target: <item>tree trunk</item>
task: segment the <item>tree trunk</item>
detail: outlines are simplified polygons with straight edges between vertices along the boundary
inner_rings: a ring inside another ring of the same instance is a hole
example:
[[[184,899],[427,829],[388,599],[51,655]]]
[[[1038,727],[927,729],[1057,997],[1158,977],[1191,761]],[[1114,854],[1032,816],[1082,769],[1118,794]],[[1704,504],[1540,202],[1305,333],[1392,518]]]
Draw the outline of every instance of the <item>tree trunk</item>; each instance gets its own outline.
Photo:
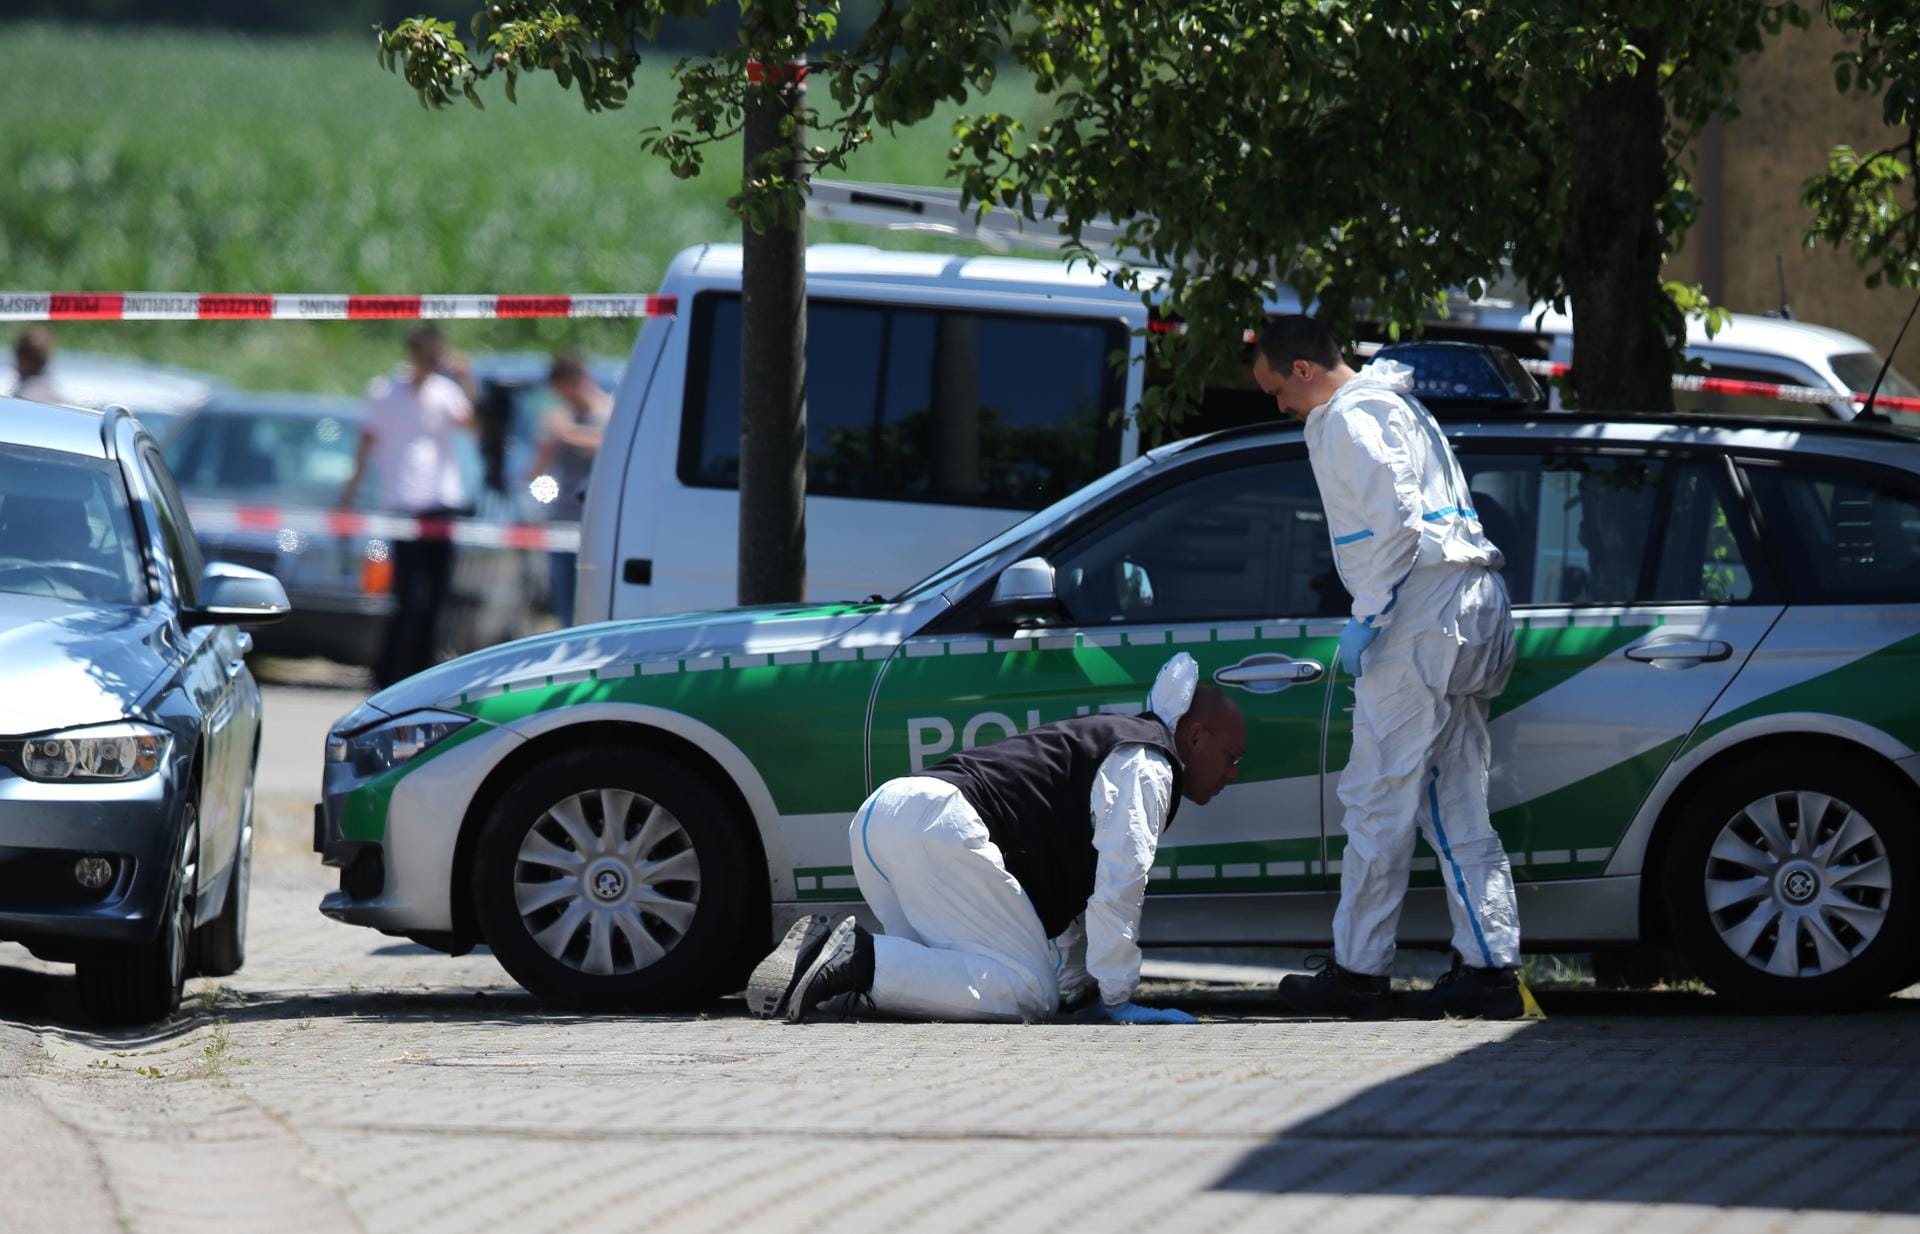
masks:
[[[804,599],[806,570],[805,515],[807,444],[805,389],[806,324],[805,216],[798,212],[790,222],[774,221],[761,232],[743,221],[741,431],[739,481],[738,602],[744,605],[800,602]],[[751,178],[761,157],[777,151],[794,176],[803,172],[804,134],[797,117],[804,83],[790,77],[782,87],[746,91],[743,170]],[[777,77],[785,66],[769,65],[769,77]]]
[[[1658,35],[1643,30],[1634,41],[1648,53],[1638,74],[1592,88],[1574,109],[1571,126],[1569,223],[1565,242],[1565,261],[1574,325],[1573,397],[1579,409],[1602,411],[1672,411],[1671,381],[1678,343],[1684,339],[1684,320],[1662,288],[1661,270],[1667,247],[1658,224],[1658,205],[1667,188],[1666,109],[1659,90],[1658,67],[1664,50]]]

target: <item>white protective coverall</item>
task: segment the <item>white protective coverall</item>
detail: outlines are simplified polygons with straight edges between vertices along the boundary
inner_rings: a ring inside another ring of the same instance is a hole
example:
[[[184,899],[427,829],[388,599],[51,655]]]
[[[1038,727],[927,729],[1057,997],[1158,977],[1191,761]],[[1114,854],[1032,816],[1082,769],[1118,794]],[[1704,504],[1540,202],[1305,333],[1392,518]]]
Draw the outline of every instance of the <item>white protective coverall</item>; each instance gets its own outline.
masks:
[[[1390,360],[1367,365],[1306,420],[1305,434],[1341,577],[1353,598],[1353,618],[1381,631],[1361,657],[1355,692],[1353,751],[1338,786],[1347,838],[1341,869],[1341,894],[1333,925],[1335,961],[1353,972],[1378,976],[1389,972],[1418,826],[1438,857],[1453,924],[1453,945],[1468,966],[1505,967],[1518,963],[1518,918],[1509,860],[1488,816],[1489,703],[1505,686],[1515,655],[1501,551],[1484,536],[1462,469],[1430,412],[1410,397],[1412,370]]]
[[[1112,750],[1096,771],[1089,802],[1097,860],[1094,889],[1085,912],[1056,944],[1048,939],[1038,913],[1019,882],[1008,870],[982,819],[955,785],[928,777],[904,777],[884,783],[856,812],[850,828],[852,863],[860,890],[884,931],[874,937],[874,978],[868,995],[878,1010],[905,1017],[953,1021],[1035,1021],[1057,1012],[1063,996],[1090,979],[1098,983],[1102,1000],[1112,1007],[1130,1000],[1140,976],[1139,922],[1150,868],[1172,803],[1173,769],[1162,751],[1131,743]],[[1191,656],[1180,652],[1158,674],[1149,705],[1171,731],[1191,704],[1199,673]]]

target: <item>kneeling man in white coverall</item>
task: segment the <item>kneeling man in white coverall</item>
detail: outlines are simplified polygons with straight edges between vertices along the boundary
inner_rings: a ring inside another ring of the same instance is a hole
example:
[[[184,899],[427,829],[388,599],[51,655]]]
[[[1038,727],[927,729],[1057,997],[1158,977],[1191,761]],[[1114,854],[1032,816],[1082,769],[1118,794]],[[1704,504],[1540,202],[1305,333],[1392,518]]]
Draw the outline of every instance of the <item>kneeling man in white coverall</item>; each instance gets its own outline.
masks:
[[[1388,976],[1418,827],[1438,856],[1453,925],[1454,971],[1401,1007],[1415,1015],[1514,1018],[1524,1013],[1518,978],[1518,918],[1509,860],[1488,816],[1489,704],[1507,683],[1515,653],[1501,551],[1485,536],[1460,465],[1431,413],[1412,396],[1412,370],[1387,360],[1352,371],[1327,328],[1308,316],[1272,319],[1261,334],[1253,375],[1284,410],[1301,419],[1341,578],[1353,598],[1352,615],[1340,637],[1339,664],[1356,682],[1352,755],[1338,785],[1347,836],[1331,960],[1314,978],[1288,977],[1280,984],[1283,997],[1299,1013],[1382,1019],[1395,1011]]]
[[[849,917],[832,926],[821,916],[800,920],[750,978],[747,1000],[756,1014],[799,1022],[829,1000],[851,995],[888,1014],[927,1020],[1033,1022],[1057,1012],[1063,1001],[1097,982],[1100,1013],[1114,1022],[1132,1024],[1194,1023],[1186,1013],[1133,1003],[1140,968],[1139,925],[1146,886],[1161,832],[1172,823],[1181,797],[1203,805],[1235,778],[1247,738],[1237,706],[1215,689],[1197,686],[1198,665],[1183,652],[1160,671],[1144,715],[1088,715],[1041,727],[954,756],[934,768],[883,784],[856,813],[850,831],[852,862],[861,893],[883,926],[877,937]]]

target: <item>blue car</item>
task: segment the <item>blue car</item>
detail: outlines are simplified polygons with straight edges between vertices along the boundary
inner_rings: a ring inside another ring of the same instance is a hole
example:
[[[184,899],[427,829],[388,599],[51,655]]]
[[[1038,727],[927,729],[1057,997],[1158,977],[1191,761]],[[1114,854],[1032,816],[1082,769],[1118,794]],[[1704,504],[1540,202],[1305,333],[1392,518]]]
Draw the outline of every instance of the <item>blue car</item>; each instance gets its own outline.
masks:
[[[177,1009],[187,973],[227,975],[243,964],[252,827],[252,787],[260,734],[261,695],[244,661],[251,639],[240,626],[277,620],[289,612],[284,590],[272,576],[226,563],[204,564],[181,499],[152,437],[124,410],[93,411],[0,398],[0,940],[22,943],[43,959],[76,964],[81,1002],[98,1021],[144,1024]]]

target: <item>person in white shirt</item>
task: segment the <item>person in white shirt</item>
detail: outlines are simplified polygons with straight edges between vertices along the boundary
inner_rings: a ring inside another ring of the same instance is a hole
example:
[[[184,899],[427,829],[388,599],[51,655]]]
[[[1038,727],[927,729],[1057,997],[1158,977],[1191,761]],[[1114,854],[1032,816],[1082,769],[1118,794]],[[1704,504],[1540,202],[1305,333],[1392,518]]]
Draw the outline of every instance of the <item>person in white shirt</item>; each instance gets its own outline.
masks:
[[[829,930],[825,916],[802,919],[751,977],[747,993],[750,1010],[799,1022],[831,998],[861,996],[882,1013],[926,1020],[1032,1022],[1053,1014],[1080,988],[1098,985],[1097,1014],[1122,1024],[1192,1024],[1192,1015],[1134,1003],[1140,968],[1140,920],[1149,873],[1161,835],[1174,820],[1181,798],[1203,805],[1235,779],[1246,741],[1245,722],[1235,704],[1214,688],[1198,686],[1195,660],[1181,652],[1158,675],[1146,714],[1090,715],[1040,727],[960,754],[924,772],[884,783],[855,815],[849,834],[855,879],[884,932],[873,935],[849,916]]]
[[[459,464],[457,438],[475,430],[474,406],[458,383],[444,374],[445,342],[437,329],[425,324],[407,334],[407,363],[399,373],[372,381],[365,399],[361,438],[352,473],[341,495],[342,508],[354,507],[369,464],[378,482],[378,507],[382,512],[443,520],[461,515],[469,503]],[[396,606],[374,676],[382,688],[433,665],[434,632],[452,579],[453,543],[443,533],[393,544],[393,584]]]

